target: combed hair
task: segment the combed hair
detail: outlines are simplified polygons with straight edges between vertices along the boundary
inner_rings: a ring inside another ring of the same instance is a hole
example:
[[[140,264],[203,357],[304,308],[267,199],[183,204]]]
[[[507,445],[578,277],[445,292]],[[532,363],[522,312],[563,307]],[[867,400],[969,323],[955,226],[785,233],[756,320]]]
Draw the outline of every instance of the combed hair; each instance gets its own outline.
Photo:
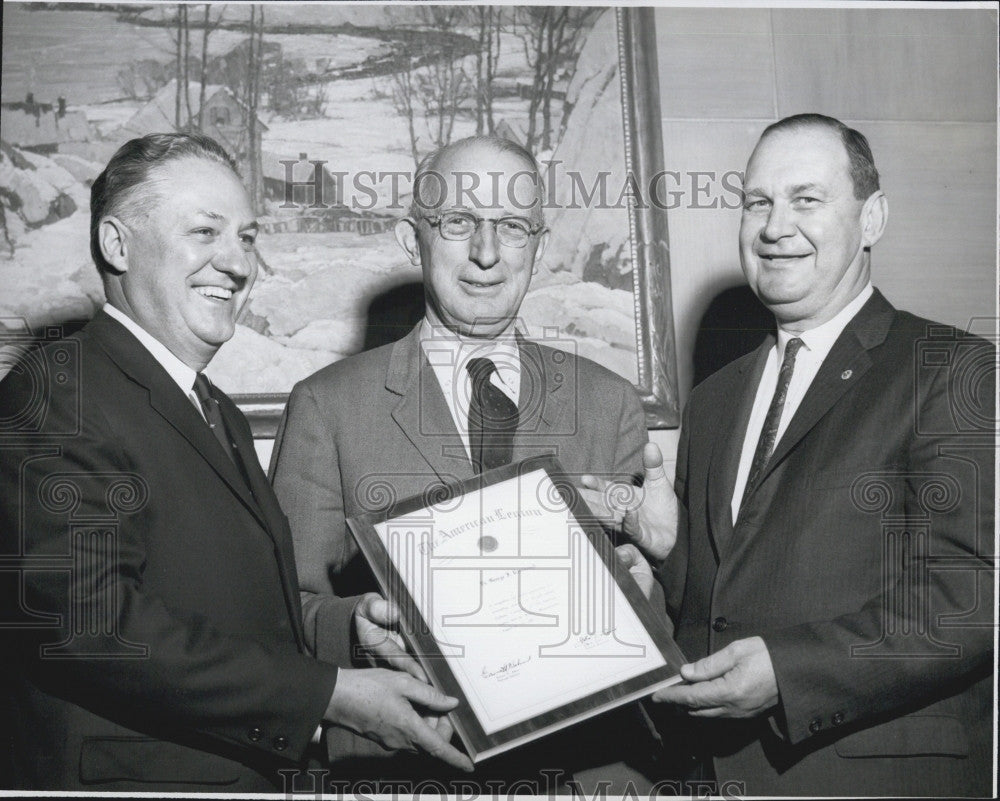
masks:
[[[410,210],[410,216],[417,220],[426,213],[428,206],[420,204],[418,196],[418,190],[422,176],[437,171],[437,167],[447,156],[465,149],[481,145],[493,148],[496,153],[510,153],[521,159],[534,173],[538,179],[538,196],[540,200],[545,196],[540,166],[533,154],[526,148],[517,142],[497,135],[472,135],[436,149],[420,160],[416,168],[413,181],[413,193]],[[538,209],[541,214],[542,209],[540,201]]]
[[[784,118],[768,126],[761,135],[760,142],[770,134],[788,130],[800,130],[804,128],[815,127],[823,128],[840,135],[849,159],[849,170],[855,198],[864,201],[880,188],[879,176],[868,140],[863,134],[835,118],[816,113],[803,113]]]
[[[152,170],[169,162],[188,157],[204,158],[215,161],[229,168],[238,176],[235,160],[212,138],[199,134],[175,133],[155,133],[128,141],[118,149],[91,187],[90,249],[93,260],[102,276],[114,271],[101,254],[98,236],[100,221],[107,216],[135,216],[142,213],[153,200],[152,193],[147,197],[141,196],[141,188],[149,179]]]

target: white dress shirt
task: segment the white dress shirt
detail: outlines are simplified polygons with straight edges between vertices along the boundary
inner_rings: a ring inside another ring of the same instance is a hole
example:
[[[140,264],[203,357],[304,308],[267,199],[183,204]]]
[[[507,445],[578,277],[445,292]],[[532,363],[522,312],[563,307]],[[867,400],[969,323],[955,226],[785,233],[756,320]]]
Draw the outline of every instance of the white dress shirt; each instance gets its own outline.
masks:
[[[471,456],[468,423],[472,384],[467,365],[471,358],[490,358],[497,368],[490,378],[491,383],[503,392],[516,406],[519,400],[521,363],[513,325],[495,339],[480,339],[463,337],[439,323],[430,309],[421,324],[419,335],[420,344],[432,368],[470,460]]]
[[[873,294],[873,287],[870,283],[830,321],[802,333],[792,333],[779,328],[777,334],[777,343],[770,351],[756,394],[742,448],[736,482],[731,503],[731,511],[733,522],[737,518],[755,452],[777,384],[779,371],[788,341],[796,336],[804,343],[796,355],[793,371],[778,427],[775,448],[779,442],[825,359],[846,326]]]
[[[105,302],[102,310],[129,330],[150,353],[157,362],[162,366],[193,404],[204,420],[204,413],[193,389],[197,372],[183,362],[164,345],[123,312],[110,304]]]

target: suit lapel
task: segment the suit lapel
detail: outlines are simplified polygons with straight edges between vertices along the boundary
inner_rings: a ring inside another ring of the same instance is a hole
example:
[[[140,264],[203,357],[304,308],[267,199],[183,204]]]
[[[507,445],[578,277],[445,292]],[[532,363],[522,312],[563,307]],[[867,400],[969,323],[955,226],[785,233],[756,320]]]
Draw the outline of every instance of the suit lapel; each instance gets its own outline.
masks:
[[[876,289],[874,294],[849,323],[835,342],[795,413],[766,466],[757,485],[758,490],[774,470],[806,435],[834,406],[841,397],[854,386],[871,367],[873,362],[868,350],[883,342],[889,331],[895,310]]]
[[[540,347],[537,343],[525,340],[518,334],[517,339],[520,362],[518,413],[518,429],[515,437],[512,461],[519,462],[532,456],[554,452],[553,442],[558,440],[544,435],[557,431],[568,406],[567,397],[572,397],[577,388],[572,380],[554,380],[554,375],[571,373],[563,360],[561,369],[553,362],[562,352]]]
[[[473,477],[474,471],[437,379],[420,346],[418,325],[412,332],[393,346],[385,385],[387,390],[401,397],[392,412],[393,419],[421,456],[442,482],[448,483]]]
[[[265,528],[273,541],[286,604],[300,650],[305,648],[299,587],[291,537],[284,514],[257,458],[251,432],[245,418],[229,397],[213,386],[213,394],[219,402],[225,416],[227,425],[231,425],[231,435],[237,446],[236,458],[240,460],[254,498],[266,522]]]
[[[226,455],[210,430],[191,402],[159,363],[126,328],[106,314],[100,312],[89,325],[88,330],[109,356],[129,378],[147,389],[151,408],[186,439],[266,530],[267,522],[237,467]]]
[[[775,342],[775,337],[771,333],[752,355],[743,358],[734,381],[717,395],[717,425],[709,470],[708,502],[712,536],[717,558],[729,543],[734,529],[731,507],[743,445],[758,386],[766,364],[769,353]]]

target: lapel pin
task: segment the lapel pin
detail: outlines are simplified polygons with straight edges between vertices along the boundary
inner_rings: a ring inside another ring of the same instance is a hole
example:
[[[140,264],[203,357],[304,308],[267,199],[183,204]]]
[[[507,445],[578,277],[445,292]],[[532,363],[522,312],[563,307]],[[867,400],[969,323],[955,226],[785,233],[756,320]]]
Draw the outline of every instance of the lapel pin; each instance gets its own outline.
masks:
[[[853,372],[853,371],[849,369],[842,372],[841,376],[840,376],[842,380],[846,380],[850,378],[852,376]]]

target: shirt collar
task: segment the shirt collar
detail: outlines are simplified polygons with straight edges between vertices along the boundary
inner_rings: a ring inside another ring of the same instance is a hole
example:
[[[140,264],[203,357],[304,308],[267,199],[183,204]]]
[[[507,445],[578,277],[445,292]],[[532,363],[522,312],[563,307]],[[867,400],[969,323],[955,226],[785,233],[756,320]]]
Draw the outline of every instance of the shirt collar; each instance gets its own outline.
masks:
[[[778,356],[782,357],[788,341],[793,338],[798,338],[802,340],[805,348],[820,359],[824,359],[848,324],[860,310],[872,295],[874,290],[870,281],[854,299],[850,302],[836,315],[828,321],[816,327],[800,333],[792,333],[779,328],[777,336],[778,340]]]
[[[197,372],[183,362],[164,345],[123,312],[109,303],[105,303],[102,310],[129,330],[150,353],[153,357],[167,372],[185,394],[191,393]]]
[[[465,370],[466,363],[472,358],[483,357],[491,359],[496,366],[498,376],[505,386],[517,394],[520,377],[520,360],[514,325],[510,325],[504,332],[492,339],[464,337],[443,325],[429,308],[421,324],[419,336],[421,345],[431,364],[436,367],[451,365],[455,373]]]

